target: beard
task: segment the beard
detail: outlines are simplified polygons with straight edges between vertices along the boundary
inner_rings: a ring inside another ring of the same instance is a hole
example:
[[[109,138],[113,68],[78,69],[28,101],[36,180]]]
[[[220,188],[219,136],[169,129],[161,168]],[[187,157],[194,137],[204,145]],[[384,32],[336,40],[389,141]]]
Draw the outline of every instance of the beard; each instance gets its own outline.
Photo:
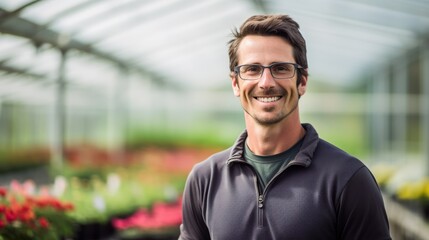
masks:
[[[264,108],[262,113],[256,112],[250,113],[243,105],[242,108],[247,114],[254,119],[254,121],[260,125],[267,126],[276,124],[287,118],[289,115],[297,109],[299,100],[299,93],[296,97],[295,101],[290,104],[294,104],[289,108],[285,108],[287,109],[282,108],[279,112],[275,113],[277,107],[268,107]],[[285,90],[281,89],[268,89],[268,90],[261,92],[256,93],[258,94],[252,93],[251,96],[260,96],[262,95],[267,96],[271,96],[275,95],[282,96],[283,99],[289,97]],[[297,91],[298,93],[298,88]],[[291,96],[294,97],[296,96]]]
[[[295,111],[298,106],[298,99],[291,109],[287,109],[287,111],[281,111],[277,113],[273,116],[272,115],[268,116],[262,116],[266,114],[260,114],[256,113],[252,114],[243,107],[243,110],[251,117],[260,125],[267,126],[276,124],[287,118],[291,113]],[[274,110],[275,109],[265,109],[265,112],[270,112]]]

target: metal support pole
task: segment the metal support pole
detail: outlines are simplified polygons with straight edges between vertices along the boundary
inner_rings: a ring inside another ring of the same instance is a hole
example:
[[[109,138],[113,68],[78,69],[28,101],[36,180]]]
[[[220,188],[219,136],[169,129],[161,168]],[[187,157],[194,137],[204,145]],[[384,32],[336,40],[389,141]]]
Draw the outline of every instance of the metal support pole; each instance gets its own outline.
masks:
[[[388,96],[389,83],[388,74],[388,67],[380,68],[378,73],[374,76],[373,83],[373,91],[372,100],[373,104],[372,107],[373,121],[372,136],[375,153],[377,155],[384,153],[388,149],[389,143],[388,134],[389,126],[388,115],[390,111],[390,106]]]
[[[114,153],[114,161],[123,161],[123,152],[126,134],[128,110],[128,101],[126,100],[128,85],[128,73],[126,68],[120,66],[117,79],[115,79],[114,86],[111,93],[108,110],[108,116],[109,122],[108,126],[109,138],[109,146]]]
[[[55,85],[54,92],[54,101],[53,105],[51,129],[52,137],[51,146],[52,150],[51,163],[52,167],[57,170],[62,169],[63,165],[64,155],[64,147],[66,119],[65,92],[66,88],[65,73],[65,68],[67,56],[66,57],[67,51],[60,50],[61,55],[60,62],[58,70],[58,77]]]
[[[392,151],[396,152],[395,156],[406,154],[407,150],[407,95],[408,91],[407,87],[408,75],[408,63],[403,63],[401,64],[395,64],[395,68],[393,68],[393,102],[392,109],[393,138],[392,147]]]
[[[426,42],[422,44],[422,51],[420,51],[421,56],[420,61],[421,59],[421,72],[422,90],[420,94],[421,107],[422,119],[422,127],[421,148],[424,155],[425,162],[426,166],[426,176],[429,176],[429,117],[429,44],[427,39]]]

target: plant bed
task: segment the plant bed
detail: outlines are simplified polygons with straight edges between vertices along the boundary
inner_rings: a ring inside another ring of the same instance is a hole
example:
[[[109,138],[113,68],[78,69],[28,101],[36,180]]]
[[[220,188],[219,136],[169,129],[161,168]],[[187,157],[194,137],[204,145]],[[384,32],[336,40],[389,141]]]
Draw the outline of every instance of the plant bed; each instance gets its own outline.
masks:
[[[62,201],[44,192],[37,194],[33,193],[35,186],[33,182],[27,182],[21,185],[18,181],[14,181],[10,184],[10,188],[0,188],[0,239],[5,240],[33,240],[37,239],[50,240],[56,240],[62,237],[72,236],[74,230],[75,224],[74,220],[67,214],[75,208],[72,203]]]
[[[97,222],[89,222],[82,224],[84,223],[79,224],[73,237],[73,240],[87,240],[89,239],[94,240],[98,240],[105,239],[115,234],[115,230],[110,222],[103,223]]]
[[[179,227],[167,227],[163,228],[147,230],[135,229],[130,229],[123,231],[122,231],[118,234],[118,238],[121,240],[174,240],[172,239],[177,240],[179,236],[180,232]]]
[[[395,202],[399,204],[414,214],[421,217],[423,220],[429,223],[429,203],[427,200],[417,199],[399,199],[395,196],[393,196],[392,199]]]
[[[158,202],[153,205],[152,209],[140,209],[130,216],[126,218],[117,218],[112,220],[112,224],[117,229],[120,240],[161,240],[178,239],[179,233],[179,227],[182,220],[181,209],[182,201],[180,196],[175,202]]]
[[[0,173],[2,174],[12,172],[23,171],[31,169],[36,167],[45,166],[49,164],[49,160],[51,156],[50,151],[47,147],[33,147],[35,148],[28,149],[10,150],[0,149]]]

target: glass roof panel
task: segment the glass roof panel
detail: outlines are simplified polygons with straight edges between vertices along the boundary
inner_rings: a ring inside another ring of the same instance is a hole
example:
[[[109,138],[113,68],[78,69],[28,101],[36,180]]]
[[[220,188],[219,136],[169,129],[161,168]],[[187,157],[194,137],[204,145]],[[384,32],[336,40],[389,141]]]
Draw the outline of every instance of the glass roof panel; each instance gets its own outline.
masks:
[[[5,10],[12,11],[18,8],[23,5],[27,4],[28,3],[32,1],[30,0],[2,0],[1,5],[1,7],[5,9]]]
[[[342,84],[352,84],[360,80],[368,67],[380,63],[415,44],[422,35],[429,34],[429,1],[413,0],[321,0],[284,1],[270,0],[239,0],[235,1],[219,0],[200,1],[196,0],[82,0],[68,1],[44,0],[30,5],[18,14],[9,16],[10,19],[21,18],[38,23],[57,33],[70,35],[72,39],[85,45],[89,52],[100,52],[112,56],[123,64],[128,65],[128,61],[139,67],[160,73],[169,81],[179,83],[186,86],[211,87],[228,84],[228,66],[227,45],[232,29],[239,26],[250,15],[265,12],[255,3],[262,3],[266,12],[289,14],[299,23],[307,43],[310,68],[312,78]],[[56,78],[59,53],[48,45],[43,45],[37,50],[29,39],[2,34],[0,38],[0,47],[3,63],[39,74],[47,74],[49,78]],[[67,70],[72,82],[86,86],[109,86],[118,75],[117,67],[85,54],[69,54]],[[0,2],[0,8],[11,11],[33,1],[15,0],[5,0]],[[56,36],[45,31],[31,32],[28,38]],[[24,26],[17,26],[25,30]]]
[[[43,0],[25,9],[21,14],[21,16],[27,19],[30,19],[35,22],[41,24],[45,24],[50,21],[60,13],[64,13],[67,10],[73,7],[81,4],[89,0],[58,1],[52,0]],[[13,0],[5,0],[8,1],[15,1]]]
[[[302,32],[307,42],[310,70],[313,78],[319,78],[336,83],[346,85],[356,83],[367,68],[383,61],[399,51],[415,44],[420,29],[429,29],[428,18],[411,15],[407,12],[403,12],[398,8],[384,8],[380,5],[365,4],[365,0],[359,1],[330,0],[320,1],[316,0],[290,1],[273,1],[265,1],[268,12],[278,12],[290,14],[300,24]],[[385,1],[385,5],[389,5],[389,1]],[[342,68],[334,68],[340,64]]]

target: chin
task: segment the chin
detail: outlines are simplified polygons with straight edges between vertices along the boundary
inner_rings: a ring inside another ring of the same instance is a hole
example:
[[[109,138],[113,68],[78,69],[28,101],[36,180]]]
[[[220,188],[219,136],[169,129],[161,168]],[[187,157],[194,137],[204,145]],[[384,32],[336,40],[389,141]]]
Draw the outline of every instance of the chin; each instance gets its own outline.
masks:
[[[280,122],[284,119],[285,119],[285,116],[255,116],[253,117],[255,121],[262,125],[271,125],[276,124]]]

